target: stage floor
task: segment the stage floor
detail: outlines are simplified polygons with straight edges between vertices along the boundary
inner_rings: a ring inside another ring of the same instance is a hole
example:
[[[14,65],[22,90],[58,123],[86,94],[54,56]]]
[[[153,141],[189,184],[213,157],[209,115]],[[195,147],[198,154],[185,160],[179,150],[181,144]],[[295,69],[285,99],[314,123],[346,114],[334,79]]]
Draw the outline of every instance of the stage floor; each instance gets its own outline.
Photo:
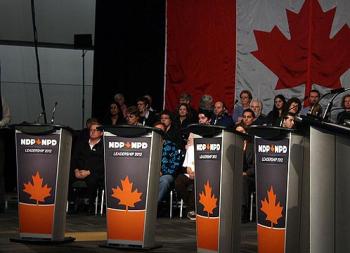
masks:
[[[57,245],[40,245],[26,244],[10,242],[9,239],[17,236],[18,224],[17,213],[16,209],[10,209],[4,213],[0,213],[0,252],[21,252],[25,253],[40,252],[48,252],[53,253],[64,252],[68,253],[73,252],[83,253],[112,252],[144,252],[141,250],[123,250],[104,248],[98,246],[105,243],[106,235],[106,221],[104,216],[90,216],[82,214],[67,215],[66,235],[75,237],[76,241],[72,243]],[[196,252],[195,227],[195,222],[184,218],[183,219],[177,218],[170,219],[166,218],[157,218],[156,241],[162,245],[162,247],[148,252],[167,252],[180,253]],[[248,253],[257,252],[257,240],[256,227],[255,223],[242,224],[241,235],[241,253]]]

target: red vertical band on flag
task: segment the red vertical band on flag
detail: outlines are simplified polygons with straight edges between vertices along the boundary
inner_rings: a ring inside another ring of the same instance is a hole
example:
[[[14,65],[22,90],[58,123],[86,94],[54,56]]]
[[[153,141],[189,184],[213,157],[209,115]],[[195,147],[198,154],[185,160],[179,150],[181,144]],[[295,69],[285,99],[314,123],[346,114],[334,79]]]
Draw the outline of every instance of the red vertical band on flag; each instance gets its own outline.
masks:
[[[167,0],[167,25],[166,68],[165,107],[171,110],[175,109],[178,103],[178,97],[183,91],[191,94],[193,98],[192,103],[194,107],[198,107],[200,98],[203,94],[209,94],[213,96],[214,100],[222,100],[230,110],[233,105],[235,85],[236,45],[236,1],[228,0],[204,0],[200,1],[194,0]]]

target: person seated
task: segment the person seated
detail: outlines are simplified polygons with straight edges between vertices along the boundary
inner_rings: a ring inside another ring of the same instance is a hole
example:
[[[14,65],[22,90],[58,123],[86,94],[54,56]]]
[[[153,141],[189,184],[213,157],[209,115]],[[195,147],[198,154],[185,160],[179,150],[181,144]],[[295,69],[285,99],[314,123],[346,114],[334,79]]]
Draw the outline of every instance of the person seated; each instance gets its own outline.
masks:
[[[248,90],[242,90],[240,93],[240,104],[242,105],[237,104],[238,100],[236,100],[232,114],[232,119],[235,125],[239,124],[240,123],[242,119],[241,117],[244,110],[250,108],[250,103],[252,99],[252,93]]]
[[[118,93],[114,95],[114,101],[119,105],[122,112],[124,118],[126,119],[127,115],[127,109],[128,107],[125,102],[125,98],[123,94],[122,93]]]
[[[96,197],[96,192],[99,184],[103,183],[104,176],[104,169],[103,140],[102,138],[103,132],[97,128],[102,125],[97,121],[92,121],[94,122],[90,122],[89,135],[89,139],[81,139],[81,142],[76,144],[74,152],[72,158],[71,162],[72,174],[70,188],[70,199],[74,200],[72,195],[73,191],[72,186],[75,182],[80,181],[85,182],[86,186],[87,194],[89,201],[89,212],[94,212],[94,201]]]
[[[190,133],[187,143],[186,148],[186,152],[184,161],[182,167],[186,169],[185,173],[178,175],[175,181],[175,189],[177,193],[179,199],[183,199],[184,202],[188,209],[187,217],[191,220],[195,220],[196,218],[194,200],[194,188],[193,190],[194,184],[195,171],[194,160],[194,146],[193,142],[194,134]],[[200,110],[198,114],[198,123],[208,125],[210,124],[211,116],[211,112],[202,110]]]
[[[300,116],[301,115],[307,116],[306,115],[311,113],[311,111],[313,108],[318,102],[320,98],[320,92],[318,90],[314,89],[312,90],[311,90],[307,98],[307,103],[308,105],[304,107],[303,108],[300,112]]]
[[[263,114],[262,113],[263,105],[261,101],[257,99],[253,99],[250,104],[250,109],[252,109],[255,115],[255,119],[254,120],[253,125],[265,125],[266,123],[266,116]]]
[[[126,120],[128,125],[138,126],[142,126],[143,125],[139,122],[140,118],[139,111],[136,106],[131,106],[127,108],[127,113]]]
[[[295,121],[296,117],[294,113],[290,112],[287,112],[287,113],[283,115],[282,126],[284,128],[292,129],[295,128]]]
[[[211,124],[214,125],[222,126],[227,127],[233,127],[234,125],[234,124],[231,117],[227,114],[226,109],[223,102],[219,101],[217,101],[214,105],[214,112],[211,119]]]
[[[169,193],[174,183],[176,175],[181,163],[181,139],[178,132],[172,124],[172,117],[170,112],[165,110],[160,115],[161,123],[163,123],[165,127],[164,141],[163,144],[162,151],[161,166],[159,188],[158,203],[162,202]]]
[[[343,124],[350,120],[350,94],[347,94],[343,96],[341,104],[344,109],[344,111],[340,112],[337,116],[337,124]]]
[[[281,94],[274,96],[274,104],[273,108],[268,114],[266,120],[267,124],[273,126],[280,126],[281,124],[283,112],[284,112],[287,110],[285,109],[286,105],[286,101],[285,97]]]
[[[246,139],[243,145],[243,162],[242,185],[242,223],[245,223],[249,221],[249,214],[250,194],[255,191],[255,163],[254,146],[252,140]],[[242,120],[240,124],[236,127],[236,131],[243,132],[241,133],[246,133],[249,127],[253,124],[255,116],[253,111],[250,109],[245,109],[242,115]]]
[[[124,117],[119,104],[115,102],[110,103],[110,107],[109,111],[105,117],[103,121],[103,124],[106,125],[120,125],[125,123]]]
[[[137,99],[137,106],[139,113],[140,117],[139,122],[144,126],[153,126],[154,124],[157,120],[157,116],[156,116],[155,112],[149,110],[150,105],[148,99],[144,97],[141,97]]]
[[[182,92],[179,98],[179,105],[184,104],[186,104],[188,108],[188,117],[191,122],[195,122],[197,121],[197,117],[198,113],[197,112],[191,105],[192,96],[189,94],[185,92]]]
[[[142,96],[148,100],[149,107],[148,105],[150,111],[156,113],[158,112],[152,107],[152,104],[153,100],[151,96],[152,95],[146,94],[147,95]]]
[[[293,97],[288,100],[286,108],[287,108],[288,112],[290,112],[297,116],[299,113],[301,109],[301,102],[297,97]]]

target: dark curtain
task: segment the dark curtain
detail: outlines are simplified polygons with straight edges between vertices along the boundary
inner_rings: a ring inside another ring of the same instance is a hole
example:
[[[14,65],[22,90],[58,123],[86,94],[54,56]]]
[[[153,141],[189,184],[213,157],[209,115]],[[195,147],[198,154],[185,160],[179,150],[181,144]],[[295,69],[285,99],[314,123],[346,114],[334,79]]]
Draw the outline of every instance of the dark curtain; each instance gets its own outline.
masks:
[[[114,94],[119,92],[125,94],[127,105],[136,104],[136,98],[145,94],[150,94],[153,98],[153,107],[159,110],[162,108],[163,100],[164,72],[165,17],[165,0],[133,0],[103,1],[96,1],[95,53],[94,60],[94,73],[92,107],[92,114],[96,117],[102,118],[108,110],[109,104],[113,99]]]

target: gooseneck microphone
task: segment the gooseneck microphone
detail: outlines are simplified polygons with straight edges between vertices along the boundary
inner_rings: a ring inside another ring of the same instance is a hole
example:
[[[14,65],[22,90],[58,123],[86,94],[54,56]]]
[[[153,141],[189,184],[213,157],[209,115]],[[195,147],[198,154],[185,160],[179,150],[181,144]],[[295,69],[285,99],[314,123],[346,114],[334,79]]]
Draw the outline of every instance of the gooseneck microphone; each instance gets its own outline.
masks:
[[[55,114],[56,108],[58,104],[58,102],[56,101],[53,108],[52,113],[52,115],[50,123],[53,124],[54,124]]]

